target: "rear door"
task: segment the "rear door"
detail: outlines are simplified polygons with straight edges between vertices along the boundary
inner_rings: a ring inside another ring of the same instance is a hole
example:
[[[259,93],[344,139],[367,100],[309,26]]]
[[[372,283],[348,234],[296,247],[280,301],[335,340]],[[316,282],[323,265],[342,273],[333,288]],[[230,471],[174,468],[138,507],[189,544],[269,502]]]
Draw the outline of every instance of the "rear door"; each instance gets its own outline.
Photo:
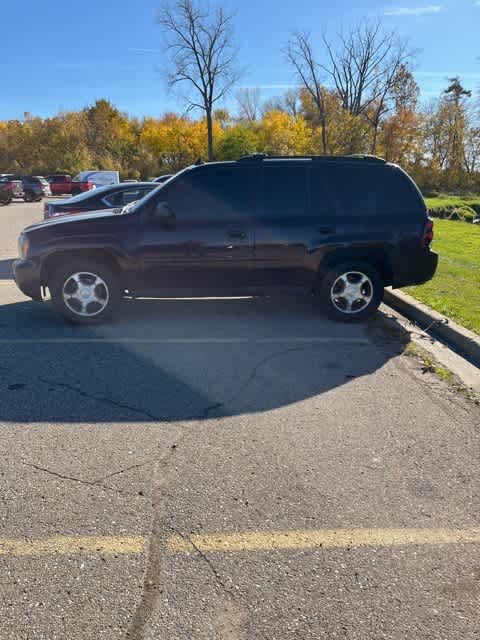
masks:
[[[255,238],[254,279],[256,285],[275,289],[311,286],[316,273],[315,257],[312,252],[315,246],[331,237],[335,232],[335,214],[321,183],[311,185],[313,161],[309,159],[303,160],[281,160],[263,161],[257,185],[257,198],[255,224]],[[315,176],[314,180],[319,180],[319,176]]]
[[[233,164],[200,167],[184,173],[155,193],[156,197],[149,200],[142,215],[140,258],[142,265],[142,279],[138,286],[151,290],[189,291],[196,294],[218,290],[235,292],[248,284],[250,267],[253,253],[252,207],[250,193],[248,168]],[[172,212],[172,219],[161,221],[154,216],[155,203],[164,202]]]

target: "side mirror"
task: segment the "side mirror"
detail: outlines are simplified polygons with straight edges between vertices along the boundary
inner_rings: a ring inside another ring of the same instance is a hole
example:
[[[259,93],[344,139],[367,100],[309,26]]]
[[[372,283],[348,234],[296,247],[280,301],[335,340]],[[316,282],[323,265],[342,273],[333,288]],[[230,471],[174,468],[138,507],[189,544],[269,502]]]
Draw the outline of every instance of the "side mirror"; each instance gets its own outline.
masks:
[[[164,201],[160,201],[155,207],[153,211],[153,216],[155,220],[166,222],[173,222],[176,217],[174,212],[172,208]]]

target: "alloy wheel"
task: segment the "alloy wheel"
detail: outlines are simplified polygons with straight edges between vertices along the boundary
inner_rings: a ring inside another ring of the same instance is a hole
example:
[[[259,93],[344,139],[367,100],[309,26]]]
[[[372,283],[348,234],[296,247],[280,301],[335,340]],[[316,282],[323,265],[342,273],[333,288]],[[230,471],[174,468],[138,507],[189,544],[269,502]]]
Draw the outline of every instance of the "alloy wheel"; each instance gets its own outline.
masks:
[[[89,272],[79,272],[73,274],[67,278],[62,288],[62,294],[63,300],[67,308],[73,313],[79,316],[86,317],[93,317],[98,315],[104,311],[109,302],[110,296],[108,287],[104,280],[96,274]]]
[[[334,282],[330,291],[330,297],[333,304],[338,311],[345,314],[354,314],[363,311],[372,301],[374,294],[374,290],[372,282],[368,276],[361,272],[357,271],[348,271],[339,276]]]

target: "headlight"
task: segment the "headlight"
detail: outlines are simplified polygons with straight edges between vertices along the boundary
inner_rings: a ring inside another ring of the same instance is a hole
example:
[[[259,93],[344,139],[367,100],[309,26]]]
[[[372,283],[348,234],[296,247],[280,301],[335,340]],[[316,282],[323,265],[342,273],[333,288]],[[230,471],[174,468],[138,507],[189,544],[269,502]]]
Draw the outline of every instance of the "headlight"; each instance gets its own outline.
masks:
[[[29,244],[30,244],[28,236],[26,234],[22,233],[19,238],[18,242],[18,246],[19,254],[21,258],[26,258],[28,254],[29,248]]]

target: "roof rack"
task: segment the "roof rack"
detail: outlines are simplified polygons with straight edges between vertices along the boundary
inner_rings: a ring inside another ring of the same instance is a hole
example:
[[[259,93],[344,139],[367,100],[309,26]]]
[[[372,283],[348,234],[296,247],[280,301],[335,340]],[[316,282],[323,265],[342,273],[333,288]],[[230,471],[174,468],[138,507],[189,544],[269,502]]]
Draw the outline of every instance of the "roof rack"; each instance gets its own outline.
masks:
[[[248,162],[278,160],[307,160],[324,162],[337,161],[355,161],[360,160],[364,162],[385,163],[385,160],[377,156],[366,154],[356,154],[332,156],[328,155],[314,155],[292,156],[273,156],[263,153],[256,153],[239,158],[238,162]]]

